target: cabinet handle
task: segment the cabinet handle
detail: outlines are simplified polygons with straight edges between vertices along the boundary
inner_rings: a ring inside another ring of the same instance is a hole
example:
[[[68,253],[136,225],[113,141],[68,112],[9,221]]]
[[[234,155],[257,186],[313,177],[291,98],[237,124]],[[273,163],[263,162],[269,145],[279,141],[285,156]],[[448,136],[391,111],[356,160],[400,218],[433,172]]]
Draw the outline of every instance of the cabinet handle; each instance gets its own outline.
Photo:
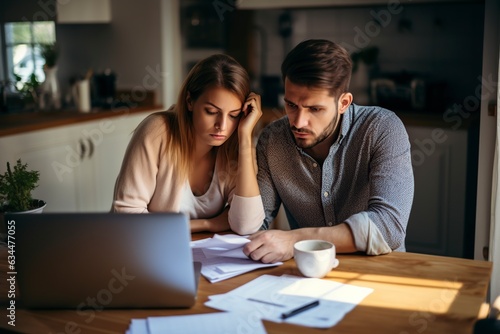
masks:
[[[80,160],[83,160],[85,156],[86,151],[86,147],[83,140],[81,139],[79,140],[80,150]]]
[[[89,148],[89,152],[88,156],[90,159],[93,155],[94,151],[94,144],[91,138],[88,138]]]

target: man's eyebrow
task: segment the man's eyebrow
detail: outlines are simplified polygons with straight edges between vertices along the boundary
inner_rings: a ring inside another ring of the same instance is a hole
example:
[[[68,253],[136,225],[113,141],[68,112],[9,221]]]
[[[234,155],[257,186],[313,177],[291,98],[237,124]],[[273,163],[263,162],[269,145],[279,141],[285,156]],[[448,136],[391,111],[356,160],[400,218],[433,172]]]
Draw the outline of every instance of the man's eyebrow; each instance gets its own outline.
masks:
[[[325,106],[323,105],[305,105],[302,107],[307,108],[325,108]],[[288,103],[290,103],[296,105],[296,104],[285,98],[284,97],[284,101]]]

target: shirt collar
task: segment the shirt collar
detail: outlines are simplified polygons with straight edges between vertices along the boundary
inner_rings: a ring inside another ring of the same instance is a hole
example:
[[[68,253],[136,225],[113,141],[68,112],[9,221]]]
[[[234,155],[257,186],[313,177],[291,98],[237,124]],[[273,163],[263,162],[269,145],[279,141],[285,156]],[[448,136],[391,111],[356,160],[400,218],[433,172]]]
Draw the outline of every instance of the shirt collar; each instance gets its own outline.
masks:
[[[352,125],[353,116],[355,111],[358,107],[358,106],[352,103],[351,103],[348,108],[342,115],[342,119],[340,125],[340,130],[339,135],[335,143],[333,144],[340,144],[345,137],[349,131]]]

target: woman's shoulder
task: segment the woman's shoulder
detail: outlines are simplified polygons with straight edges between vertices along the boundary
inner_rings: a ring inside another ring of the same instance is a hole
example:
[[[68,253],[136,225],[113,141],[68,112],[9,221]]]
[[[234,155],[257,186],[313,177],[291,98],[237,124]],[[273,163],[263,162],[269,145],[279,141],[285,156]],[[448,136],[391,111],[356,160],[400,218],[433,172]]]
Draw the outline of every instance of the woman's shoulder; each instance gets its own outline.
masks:
[[[167,131],[170,125],[175,121],[176,115],[172,107],[170,109],[163,111],[155,112],[145,117],[139,124],[135,132],[141,132],[146,134],[149,133],[151,134],[159,132],[163,132]]]

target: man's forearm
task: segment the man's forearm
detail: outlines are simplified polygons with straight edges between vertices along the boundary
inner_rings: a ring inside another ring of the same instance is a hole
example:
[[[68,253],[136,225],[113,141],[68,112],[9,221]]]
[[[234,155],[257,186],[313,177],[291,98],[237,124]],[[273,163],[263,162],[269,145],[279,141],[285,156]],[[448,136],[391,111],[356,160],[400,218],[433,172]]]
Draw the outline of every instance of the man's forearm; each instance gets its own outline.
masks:
[[[292,233],[294,241],[295,242],[302,240],[311,239],[316,239],[328,241],[334,244],[338,253],[351,253],[357,251],[355,244],[354,238],[352,232],[350,228],[346,223],[343,223],[338,225],[330,227],[304,228],[296,229],[289,232]]]

